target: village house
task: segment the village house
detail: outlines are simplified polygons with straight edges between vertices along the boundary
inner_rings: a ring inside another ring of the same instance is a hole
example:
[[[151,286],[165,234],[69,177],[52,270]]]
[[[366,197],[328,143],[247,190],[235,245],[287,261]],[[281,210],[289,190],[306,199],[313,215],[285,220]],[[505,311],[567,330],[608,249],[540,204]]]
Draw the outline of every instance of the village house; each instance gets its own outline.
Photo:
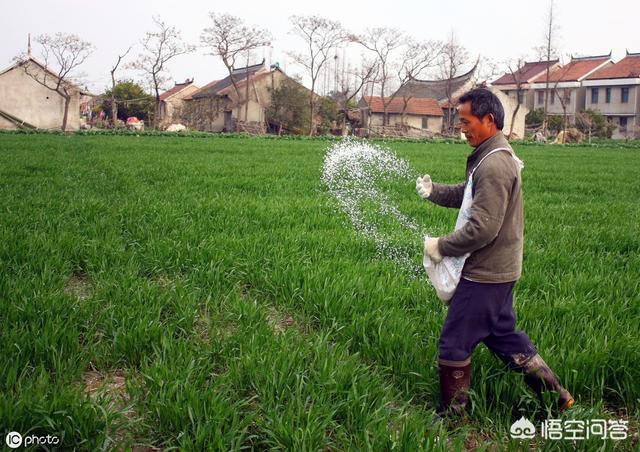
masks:
[[[271,103],[271,91],[279,87],[284,80],[288,80],[299,83],[286,75],[276,64],[270,68],[266,66],[264,60],[259,64],[233,70],[231,75],[219,80],[211,82],[184,98],[185,103],[181,118],[186,125],[198,130],[214,132],[221,132],[244,131],[252,133],[265,133],[267,122],[266,112]]]
[[[193,79],[188,79],[182,83],[175,83],[175,86],[160,95],[160,108],[159,112],[160,118],[159,124],[163,128],[175,122],[179,122],[184,108],[184,99],[200,89],[193,83]]]
[[[525,129],[525,117],[529,110],[525,105],[518,106],[517,98],[509,96],[494,87],[488,86],[484,83],[478,84],[474,75],[477,68],[477,62],[470,70],[459,76],[446,80],[427,80],[411,79],[396,91],[395,96],[406,99],[435,99],[443,112],[441,132],[455,134],[459,132],[458,125],[457,104],[460,97],[466,92],[477,86],[485,86],[498,96],[503,106],[505,113],[505,122],[503,130],[505,134],[513,133],[512,138],[523,138]],[[514,123],[513,131],[511,127],[512,119]]]
[[[548,87],[548,102],[547,115],[567,115],[569,123],[574,123],[576,115],[584,110],[586,89],[583,82],[592,74],[599,69],[612,65],[611,54],[607,55],[583,57],[572,57],[569,63],[563,66],[558,65],[550,72],[547,86],[546,70],[529,84],[534,94],[534,108],[544,108],[545,100],[545,92]]]
[[[411,98],[406,100],[401,97],[387,98],[383,99],[379,96],[364,96],[359,103],[362,124],[367,130],[369,135],[385,135],[396,134],[401,135],[430,136],[441,132],[443,112],[436,99],[422,98]],[[384,116],[384,103],[387,103],[387,120],[385,125]]]
[[[65,107],[65,99],[59,94],[48,87],[55,87],[59,79],[57,75],[33,58],[29,57],[14,64],[0,73],[0,129],[34,128],[43,129],[58,129],[62,126]],[[66,86],[71,96],[68,113],[66,130],[78,130],[80,126],[80,97],[82,93],[81,89],[72,83],[66,82]],[[40,81],[47,83],[45,87]],[[34,80],[35,76],[39,81]]]
[[[436,80],[422,80],[413,78],[409,80],[404,84],[394,93],[394,97],[425,99],[435,99],[443,110],[443,130],[457,123],[457,111],[455,107],[457,100],[460,96],[474,87],[476,83],[474,75],[477,68],[477,62],[468,72],[450,79]]]
[[[534,92],[531,88],[532,82],[539,77],[545,77],[548,65],[550,72],[551,72],[561,65],[558,60],[545,61],[526,62],[520,67],[504,74],[499,78],[491,83],[492,86],[498,89],[511,98],[526,106],[528,110],[533,110],[535,101],[534,97]]]
[[[640,53],[630,53],[627,50],[625,58],[614,64],[602,68],[592,73],[583,83],[587,90],[585,108],[598,111],[618,126],[613,134],[613,138],[640,137]]]

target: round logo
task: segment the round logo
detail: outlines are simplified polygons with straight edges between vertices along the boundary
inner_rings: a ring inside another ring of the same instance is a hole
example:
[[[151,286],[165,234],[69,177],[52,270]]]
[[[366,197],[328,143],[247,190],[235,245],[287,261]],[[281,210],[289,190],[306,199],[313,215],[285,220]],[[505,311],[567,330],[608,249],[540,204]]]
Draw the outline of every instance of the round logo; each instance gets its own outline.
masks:
[[[20,447],[22,443],[22,436],[20,433],[16,432],[9,432],[6,436],[5,440],[8,447],[14,449]]]

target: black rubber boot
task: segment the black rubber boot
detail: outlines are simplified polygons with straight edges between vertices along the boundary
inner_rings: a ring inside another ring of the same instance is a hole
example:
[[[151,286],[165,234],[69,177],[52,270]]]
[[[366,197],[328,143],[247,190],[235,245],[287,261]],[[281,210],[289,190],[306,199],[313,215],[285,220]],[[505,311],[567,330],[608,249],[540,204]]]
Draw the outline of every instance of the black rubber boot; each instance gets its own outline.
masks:
[[[560,413],[570,408],[576,402],[571,394],[561,384],[556,374],[552,371],[538,353],[530,357],[524,357],[521,355],[515,355],[512,357],[513,367],[524,374],[524,379],[528,386],[537,394],[538,398],[542,401],[542,393],[546,391],[553,391],[558,393],[558,401],[557,406]]]
[[[437,420],[445,417],[449,415],[462,415],[468,403],[469,398],[468,394],[471,381],[471,363],[469,359],[468,361],[458,364],[452,365],[439,362],[440,392],[440,403],[437,412]]]

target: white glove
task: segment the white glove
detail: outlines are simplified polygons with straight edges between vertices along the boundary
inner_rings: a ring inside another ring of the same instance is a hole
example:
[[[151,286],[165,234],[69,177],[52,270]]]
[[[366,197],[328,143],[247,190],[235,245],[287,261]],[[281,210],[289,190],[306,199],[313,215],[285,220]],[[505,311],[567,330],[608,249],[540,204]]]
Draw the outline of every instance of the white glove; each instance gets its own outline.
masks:
[[[442,260],[442,256],[439,251],[438,244],[439,238],[426,238],[424,244],[424,255],[429,257],[433,262],[434,264],[438,264]]]
[[[424,199],[428,199],[432,191],[433,186],[431,178],[428,174],[422,177],[418,177],[416,181],[416,190],[419,196]]]

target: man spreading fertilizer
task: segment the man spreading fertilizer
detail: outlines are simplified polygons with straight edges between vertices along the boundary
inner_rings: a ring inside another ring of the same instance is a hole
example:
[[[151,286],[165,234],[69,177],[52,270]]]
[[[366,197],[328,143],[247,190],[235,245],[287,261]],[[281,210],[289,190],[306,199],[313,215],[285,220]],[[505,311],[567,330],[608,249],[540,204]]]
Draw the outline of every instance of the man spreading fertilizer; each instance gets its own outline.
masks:
[[[461,413],[467,404],[471,375],[471,354],[481,341],[512,369],[522,372],[526,382],[540,398],[544,390],[559,393],[558,408],[563,411],[572,406],[574,399],[543,360],[525,332],[515,330],[516,317],[513,307],[513,287],[521,275],[522,264],[524,220],[520,170],[522,162],[517,158],[503,134],[504,110],[498,98],[486,88],[470,90],[460,98],[458,110],[462,131],[474,149],[468,157],[466,167],[467,182],[456,185],[434,184],[428,174],[417,179],[416,188],[420,196],[444,207],[460,208],[471,203],[468,221],[453,233],[439,238],[426,238],[424,245],[425,257],[437,265],[444,256],[468,256],[464,264],[460,281],[451,299],[439,342],[440,405],[437,414]]]

